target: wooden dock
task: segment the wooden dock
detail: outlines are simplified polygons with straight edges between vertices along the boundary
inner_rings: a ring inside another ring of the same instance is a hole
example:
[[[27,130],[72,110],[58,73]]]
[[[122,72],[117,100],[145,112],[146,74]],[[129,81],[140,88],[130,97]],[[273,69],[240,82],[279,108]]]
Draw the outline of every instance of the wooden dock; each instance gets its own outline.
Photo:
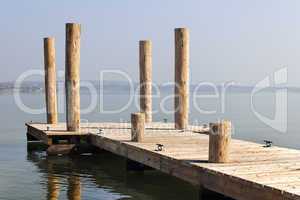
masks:
[[[62,123],[55,125],[36,123],[28,123],[27,126],[29,135],[45,142],[43,143],[56,145],[48,142],[54,139],[59,143],[59,138],[85,137],[89,144],[135,161],[186,181],[190,183],[225,195],[232,198],[245,200],[262,199],[274,200],[281,199],[300,199],[300,151],[273,146],[269,147],[259,144],[234,139],[231,143],[230,154],[230,161],[224,164],[218,163],[209,163],[208,158],[209,138],[207,134],[207,128],[193,126],[189,126],[186,131],[177,130],[173,129],[174,124],[168,123],[155,123],[147,124],[145,134],[145,142],[131,142],[131,133],[130,124],[126,123],[97,123],[81,124],[82,132],[70,134],[66,129],[66,125]],[[158,151],[157,144],[163,144],[162,150]]]
[[[54,38],[44,38],[45,79],[45,94],[47,118],[47,123],[27,123],[27,141],[38,140],[48,145],[47,154],[58,154],[81,153],[81,145],[93,149],[103,149],[124,157],[131,161],[156,169],[186,181],[198,187],[200,191],[207,189],[235,199],[246,200],[285,200],[300,199],[300,151],[272,146],[271,140],[264,145],[238,140],[231,140],[232,125],[230,121],[226,120],[211,123],[207,126],[189,126],[189,58],[189,30],[185,28],[175,28],[175,63],[174,97],[174,123],[164,123],[152,122],[152,44],[150,40],[142,40],[139,44],[139,63],[140,85],[139,98],[140,105],[137,113],[131,113],[131,123],[81,123],[80,114],[80,46],[81,28],[80,24],[66,23],[66,45],[65,85],[66,103],[65,107],[66,123],[58,123],[56,84],[56,68]]]

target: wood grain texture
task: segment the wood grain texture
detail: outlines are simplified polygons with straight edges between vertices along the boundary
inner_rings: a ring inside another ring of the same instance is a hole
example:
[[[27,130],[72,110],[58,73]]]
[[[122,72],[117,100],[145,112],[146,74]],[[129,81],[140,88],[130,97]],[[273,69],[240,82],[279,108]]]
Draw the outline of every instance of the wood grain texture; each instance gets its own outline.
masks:
[[[175,128],[180,129],[184,129],[188,126],[189,102],[189,33],[188,29],[184,28],[176,28],[175,31],[175,97],[174,101],[175,117],[174,115],[175,123]]]
[[[44,61],[45,81],[45,95],[46,103],[47,123],[50,124],[55,124],[58,122],[57,109],[57,103],[56,82],[56,69],[55,48],[55,39],[53,38],[44,38]]]
[[[140,86],[140,111],[145,113],[145,119],[147,123],[152,122],[152,45],[151,41],[148,40],[144,40],[139,42],[139,56]]]
[[[203,186],[206,188],[233,198],[249,200],[256,199],[300,199],[300,194],[291,193],[290,191],[295,191],[296,184],[287,189],[276,188],[271,186],[276,180],[277,171],[282,172],[282,178],[278,179],[279,183],[286,182],[290,179],[294,182],[300,178],[297,166],[292,167],[292,160],[300,160],[299,150],[295,150],[277,147],[266,148],[259,144],[237,140],[232,140],[232,147],[229,152],[232,157],[229,163],[208,163],[209,136],[192,132],[178,132],[152,131],[146,130],[145,135],[145,141],[141,143],[130,142],[130,133],[119,133],[111,130],[102,136],[92,135],[92,143],[97,146],[117,154],[131,159],[199,186]],[[156,151],[156,144],[158,141],[165,146],[163,151]],[[269,185],[266,177],[274,177]],[[280,163],[290,162],[290,164],[281,165]],[[251,175],[254,169],[255,176]],[[266,173],[267,168],[270,172]]]
[[[66,100],[66,111],[67,131],[80,131],[80,39],[81,29],[79,24],[75,24],[67,23],[66,26],[66,55],[65,78]]]
[[[226,120],[216,123],[210,123],[209,145],[209,162],[221,163],[225,163],[229,162],[229,152],[231,137],[231,122],[229,121],[224,121]]]
[[[141,113],[132,113],[131,116],[131,140],[134,142],[142,142],[144,141],[145,123],[145,114],[140,112]]]

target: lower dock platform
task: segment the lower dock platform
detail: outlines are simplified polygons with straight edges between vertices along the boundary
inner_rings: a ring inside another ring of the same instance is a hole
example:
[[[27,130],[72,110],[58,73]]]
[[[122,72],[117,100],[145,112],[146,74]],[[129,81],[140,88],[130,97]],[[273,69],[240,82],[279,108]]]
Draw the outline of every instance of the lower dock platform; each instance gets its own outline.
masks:
[[[59,145],[75,145],[82,142],[88,145],[109,151],[113,153],[153,168],[186,181],[200,188],[205,188],[232,198],[244,200],[264,199],[269,200],[284,200],[300,199],[300,151],[292,149],[278,147],[274,146],[268,147],[264,145],[240,140],[233,139],[230,148],[230,162],[224,164],[208,163],[208,149],[209,143],[208,128],[200,126],[190,126],[187,130],[183,131],[174,129],[174,124],[170,123],[152,123],[146,125],[145,142],[131,142],[131,128],[129,123],[81,123],[81,132],[68,132],[64,123],[53,125],[38,123],[27,123],[27,134],[28,138],[35,138],[50,146]]]

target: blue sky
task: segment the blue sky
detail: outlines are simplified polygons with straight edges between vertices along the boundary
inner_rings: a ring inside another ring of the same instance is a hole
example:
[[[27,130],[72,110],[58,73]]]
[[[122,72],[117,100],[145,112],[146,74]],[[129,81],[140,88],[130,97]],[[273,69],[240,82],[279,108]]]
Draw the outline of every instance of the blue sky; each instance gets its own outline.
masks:
[[[300,1],[296,0],[189,0],[153,0],[149,1],[133,0],[105,0],[98,1],[87,0],[83,1],[75,0],[39,1],[35,0],[1,0],[0,17],[1,32],[0,43],[0,81],[14,80],[23,72],[29,69],[43,69],[43,55],[42,38],[48,36],[56,37],[57,61],[58,69],[64,69],[64,51],[65,23],[70,22],[82,23],[81,74],[81,79],[97,79],[100,70],[109,69],[119,69],[125,71],[132,77],[137,80],[138,76],[138,41],[142,39],[151,39],[153,43],[153,80],[159,83],[173,80],[174,66],[174,27],[186,27],[190,28],[191,52],[191,81],[195,83],[201,81],[209,81],[219,83],[226,81],[234,81],[241,84],[254,84],[282,67],[288,67],[289,85],[300,86]]]

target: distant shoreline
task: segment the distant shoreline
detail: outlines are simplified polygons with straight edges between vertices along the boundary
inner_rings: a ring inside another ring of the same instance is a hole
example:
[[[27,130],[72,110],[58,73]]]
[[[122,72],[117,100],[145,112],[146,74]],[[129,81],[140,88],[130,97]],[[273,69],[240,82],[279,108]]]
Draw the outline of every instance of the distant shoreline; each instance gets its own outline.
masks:
[[[38,94],[44,92],[44,82],[40,81],[24,81],[21,87],[17,88],[15,87],[15,83],[11,81],[6,82],[0,82],[0,94],[11,94],[14,92],[18,92],[32,94]],[[116,94],[124,93],[128,93],[130,89],[129,83],[125,81],[105,81],[103,86],[101,87],[98,81],[89,81],[94,87],[98,92],[102,88],[104,93],[112,93],[110,94],[118,93]],[[250,92],[253,90],[254,86],[237,85],[235,84],[233,85],[228,85],[226,90],[233,93],[237,93]],[[288,89],[289,92],[300,92],[300,87],[290,86],[286,87],[269,87],[263,90],[268,91],[273,91],[277,89]],[[159,84],[158,87],[161,92],[173,92],[174,86],[170,85],[166,86],[162,84]],[[207,92],[212,93],[215,89],[208,85],[206,86],[202,86],[197,90],[200,92]],[[58,80],[58,90],[64,90],[64,82]],[[190,90],[193,91],[197,86],[196,84],[190,84]],[[84,87],[81,88],[81,93],[89,93],[89,91]],[[138,86],[138,83],[134,83],[133,87],[135,90]],[[219,90],[221,89],[221,85],[214,86]]]

